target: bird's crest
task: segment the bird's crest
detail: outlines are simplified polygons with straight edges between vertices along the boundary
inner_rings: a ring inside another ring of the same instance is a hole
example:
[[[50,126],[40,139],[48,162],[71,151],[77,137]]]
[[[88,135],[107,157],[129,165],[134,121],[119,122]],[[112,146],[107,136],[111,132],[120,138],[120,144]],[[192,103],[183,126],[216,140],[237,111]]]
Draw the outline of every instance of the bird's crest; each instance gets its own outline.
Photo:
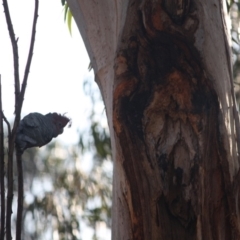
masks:
[[[59,123],[59,122],[61,123],[63,128],[69,123],[69,128],[71,125],[71,119],[65,116],[63,115],[65,114],[62,115],[55,112],[53,113],[52,114],[53,120],[55,123]]]

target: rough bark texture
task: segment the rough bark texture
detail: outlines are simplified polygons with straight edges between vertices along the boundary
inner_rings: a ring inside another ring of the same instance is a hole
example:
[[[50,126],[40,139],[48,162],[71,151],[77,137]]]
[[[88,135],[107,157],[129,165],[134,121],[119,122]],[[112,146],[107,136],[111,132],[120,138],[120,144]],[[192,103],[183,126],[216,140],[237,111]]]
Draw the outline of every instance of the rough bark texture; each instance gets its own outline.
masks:
[[[154,239],[205,239],[239,239],[238,178],[239,163],[236,139],[237,138],[233,107],[233,101],[229,52],[222,2],[218,0],[176,0],[110,1],[69,0],[70,6],[88,50],[105,103],[110,128],[114,159],[113,208],[113,239]]]

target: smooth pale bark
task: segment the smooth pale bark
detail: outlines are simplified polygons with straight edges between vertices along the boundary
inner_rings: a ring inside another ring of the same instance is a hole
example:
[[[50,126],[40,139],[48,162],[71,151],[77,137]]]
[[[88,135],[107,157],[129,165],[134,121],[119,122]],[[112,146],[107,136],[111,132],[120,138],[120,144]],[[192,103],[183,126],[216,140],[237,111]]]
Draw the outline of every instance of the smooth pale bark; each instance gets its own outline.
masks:
[[[126,0],[67,0],[71,9],[84,41],[105,103],[110,130],[114,162],[113,184],[112,239],[157,239],[240,239],[239,228],[239,163],[236,128],[238,128],[234,106],[230,56],[226,26],[224,18],[224,1],[216,0],[144,0],[140,1]]]

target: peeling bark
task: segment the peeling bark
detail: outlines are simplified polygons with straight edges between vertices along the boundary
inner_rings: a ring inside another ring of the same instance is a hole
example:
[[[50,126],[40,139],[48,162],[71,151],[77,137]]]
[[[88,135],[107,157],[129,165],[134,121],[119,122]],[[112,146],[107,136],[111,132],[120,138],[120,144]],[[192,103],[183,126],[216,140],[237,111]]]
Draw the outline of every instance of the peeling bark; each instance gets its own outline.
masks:
[[[82,9],[87,9],[92,17],[84,17],[84,23],[77,22],[86,44],[103,96],[107,110],[113,148],[114,159],[113,239],[220,239],[240,239],[238,197],[239,184],[237,179],[239,168],[237,142],[239,135],[236,131],[238,119],[234,118],[234,100],[229,63],[229,49],[227,44],[222,2],[218,0],[209,1],[191,0],[166,0],[118,1],[105,3],[112,11],[108,14],[113,17],[111,22],[100,14],[103,8],[98,1],[87,2],[82,0],[77,2],[72,0],[69,3],[75,17],[87,14]],[[94,20],[96,15],[105,23],[105,27],[117,38],[111,46],[111,41],[106,41],[104,46],[110,46],[110,55],[106,61],[102,61],[101,48],[96,50],[92,47],[98,36],[85,30],[91,25],[85,23],[95,22],[97,28],[102,31],[101,25]],[[94,4],[94,15],[91,9]],[[98,67],[101,62],[102,68]]]

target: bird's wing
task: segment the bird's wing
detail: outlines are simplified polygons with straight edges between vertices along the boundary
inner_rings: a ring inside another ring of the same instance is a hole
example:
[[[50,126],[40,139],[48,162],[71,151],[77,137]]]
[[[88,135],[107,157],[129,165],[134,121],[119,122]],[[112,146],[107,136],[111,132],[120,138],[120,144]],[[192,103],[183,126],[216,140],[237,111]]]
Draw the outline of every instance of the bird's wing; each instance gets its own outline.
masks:
[[[43,144],[39,145],[39,148],[49,143],[52,139],[51,137],[50,139],[46,140]]]
[[[24,125],[28,126],[26,127],[37,128],[39,124],[38,123],[36,120],[36,116],[35,118],[32,114],[29,114],[28,116],[23,119],[23,120]]]
[[[22,141],[24,141],[28,143],[33,146],[36,146],[37,142],[33,139],[32,138],[25,135],[22,135]]]

